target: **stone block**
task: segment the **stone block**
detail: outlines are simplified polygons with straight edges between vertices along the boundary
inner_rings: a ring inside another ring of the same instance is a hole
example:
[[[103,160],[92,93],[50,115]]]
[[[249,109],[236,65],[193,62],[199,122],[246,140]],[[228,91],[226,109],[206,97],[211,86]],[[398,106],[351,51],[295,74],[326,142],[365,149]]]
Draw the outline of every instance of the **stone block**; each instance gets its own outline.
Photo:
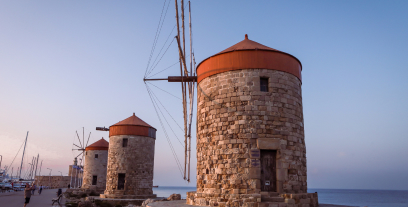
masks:
[[[257,141],[257,145],[258,149],[273,150],[279,150],[281,145],[280,143],[280,139],[276,138],[258,138]]]
[[[260,179],[261,177],[261,169],[259,168],[249,168],[249,179]]]
[[[303,204],[310,204],[310,198],[306,198],[308,199],[300,199],[300,203]]]

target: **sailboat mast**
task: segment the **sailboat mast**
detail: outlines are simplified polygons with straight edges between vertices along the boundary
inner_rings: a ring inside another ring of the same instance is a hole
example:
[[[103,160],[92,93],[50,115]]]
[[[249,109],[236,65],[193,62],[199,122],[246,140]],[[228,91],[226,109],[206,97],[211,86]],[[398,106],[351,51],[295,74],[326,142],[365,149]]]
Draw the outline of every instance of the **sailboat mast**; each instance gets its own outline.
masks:
[[[43,160],[42,159],[40,166],[39,172],[39,176],[41,176],[41,172],[42,164]]]
[[[37,156],[36,163],[34,177],[34,181],[37,174],[37,170],[39,158],[39,153]]]
[[[30,171],[29,178],[31,181],[33,174],[35,162],[35,158],[33,155],[33,159],[32,159]]]
[[[24,156],[25,152],[26,146],[28,135],[29,132],[27,130],[27,135],[25,140],[24,149],[22,157],[22,159],[19,172],[20,178],[21,176],[21,171],[23,163]]]

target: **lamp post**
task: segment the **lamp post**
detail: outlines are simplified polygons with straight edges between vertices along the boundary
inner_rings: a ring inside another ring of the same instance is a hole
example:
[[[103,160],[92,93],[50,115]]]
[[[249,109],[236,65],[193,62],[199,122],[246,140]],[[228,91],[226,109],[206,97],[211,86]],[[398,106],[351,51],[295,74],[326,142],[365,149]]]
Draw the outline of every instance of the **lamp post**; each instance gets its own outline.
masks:
[[[51,189],[51,175],[52,169],[48,168],[46,169],[50,170],[49,179],[49,183]]]
[[[0,171],[1,169],[2,157],[2,155],[0,155],[1,159],[0,157]]]

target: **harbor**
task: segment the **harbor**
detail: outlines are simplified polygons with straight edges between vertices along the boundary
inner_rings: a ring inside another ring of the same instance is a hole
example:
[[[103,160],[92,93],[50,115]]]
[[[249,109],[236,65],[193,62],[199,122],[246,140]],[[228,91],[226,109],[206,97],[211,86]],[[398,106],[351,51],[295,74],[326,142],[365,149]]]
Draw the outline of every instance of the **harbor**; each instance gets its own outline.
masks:
[[[408,24],[408,2],[396,2],[392,4],[333,1],[329,2],[277,1],[191,1],[187,0],[135,1],[127,0],[116,2],[102,0],[97,2],[20,2],[6,1],[0,3],[0,27],[4,28],[0,38],[0,207],[45,207],[49,206],[78,207],[309,207],[406,207],[408,203],[408,171],[406,127],[408,92],[406,61],[408,54],[408,31],[399,25]]]

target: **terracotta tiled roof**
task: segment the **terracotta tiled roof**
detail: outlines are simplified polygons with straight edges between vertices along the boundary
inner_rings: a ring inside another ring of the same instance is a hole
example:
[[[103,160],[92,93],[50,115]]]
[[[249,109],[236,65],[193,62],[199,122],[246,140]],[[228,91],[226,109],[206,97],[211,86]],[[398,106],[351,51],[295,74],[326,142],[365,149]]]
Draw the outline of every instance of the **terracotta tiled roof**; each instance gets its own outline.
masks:
[[[92,144],[85,148],[87,149],[84,150],[108,150],[109,146],[109,143],[103,138],[101,139],[96,142]]]
[[[214,55],[214,56],[217,55],[224,53],[235,51],[244,50],[267,50],[281,52],[281,51],[271,48],[254,41],[250,40],[249,40],[247,35],[245,35],[245,39],[242,41],[220,52]]]
[[[134,114],[130,117],[111,126],[120,126],[127,125],[144,126],[153,128],[155,128],[151,126],[136,116],[135,117],[135,113],[132,113]]]

